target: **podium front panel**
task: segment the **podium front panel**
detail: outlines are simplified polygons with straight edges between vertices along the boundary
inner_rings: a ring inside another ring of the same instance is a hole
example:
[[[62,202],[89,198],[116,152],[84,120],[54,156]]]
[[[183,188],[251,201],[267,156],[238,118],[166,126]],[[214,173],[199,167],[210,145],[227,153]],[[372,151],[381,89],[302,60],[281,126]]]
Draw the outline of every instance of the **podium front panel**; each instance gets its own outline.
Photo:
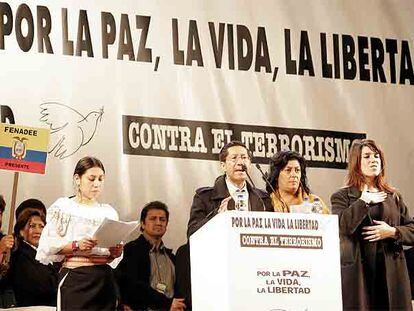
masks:
[[[299,310],[342,310],[340,267],[338,226],[337,215],[295,214],[227,211],[216,216],[190,237],[192,290],[193,310]]]

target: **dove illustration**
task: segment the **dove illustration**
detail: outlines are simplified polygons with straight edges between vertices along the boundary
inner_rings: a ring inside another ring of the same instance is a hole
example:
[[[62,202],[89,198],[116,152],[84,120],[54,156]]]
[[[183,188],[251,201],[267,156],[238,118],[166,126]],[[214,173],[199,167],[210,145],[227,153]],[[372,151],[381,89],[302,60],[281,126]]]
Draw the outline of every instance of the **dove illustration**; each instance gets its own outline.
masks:
[[[83,146],[89,143],[95,135],[98,125],[102,118],[104,111],[103,107],[98,111],[93,111],[84,116],[76,110],[66,105],[55,102],[47,102],[40,105],[41,113],[40,121],[45,123],[50,127],[51,133],[50,150],[47,152],[60,159],[64,159],[74,154]]]

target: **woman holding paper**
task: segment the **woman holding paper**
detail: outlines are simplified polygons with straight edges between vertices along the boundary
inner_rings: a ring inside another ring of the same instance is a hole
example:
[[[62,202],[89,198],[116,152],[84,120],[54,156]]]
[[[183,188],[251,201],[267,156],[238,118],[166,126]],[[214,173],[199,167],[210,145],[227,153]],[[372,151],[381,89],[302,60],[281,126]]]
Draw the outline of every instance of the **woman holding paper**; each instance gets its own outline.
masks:
[[[110,205],[97,203],[97,199],[101,193],[105,176],[104,167],[100,160],[92,157],[83,157],[76,165],[73,176],[76,190],[76,196],[70,198],[64,197],[57,200],[47,211],[47,223],[42,233],[37,252],[36,259],[45,264],[64,261],[59,276],[59,283],[57,305],[57,310],[116,310],[116,289],[112,269],[108,264],[114,267],[119,263],[122,252],[122,245],[106,248],[98,247],[99,242],[93,237],[96,230],[105,218],[118,220],[118,214]]]
[[[385,165],[383,152],[373,140],[364,139],[355,141],[352,145],[350,151],[346,186],[335,193],[331,196],[332,211],[339,216],[339,226],[341,253],[342,291],[344,310],[412,310],[410,284],[402,244],[414,245],[414,223],[400,194],[385,181]]]
[[[270,162],[270,170],[268,177],[267,190],[271,198],[273,207],[276,212],[284,212],[289,213],[294,206],[303,206],[297,209],[305,212],[311,212],[329,214],[329,210],[321,199],[316,195],[311,193],[308,185],[306,173],[306,163],[304,158],[298,153],[294,151],[280,151],[273,156]]]

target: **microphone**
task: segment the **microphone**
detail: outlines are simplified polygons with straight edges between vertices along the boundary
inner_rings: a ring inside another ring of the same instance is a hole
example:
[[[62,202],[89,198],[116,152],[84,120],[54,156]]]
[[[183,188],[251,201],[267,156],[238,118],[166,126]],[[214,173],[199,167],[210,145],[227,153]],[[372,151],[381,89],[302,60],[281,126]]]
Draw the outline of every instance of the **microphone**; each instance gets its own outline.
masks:
[[[252,191],[256,194],[261,202],[263,207],[263,211],[267,211],[266,210],[265,204],[259,193],[256,192],[256,187],[252,179],[247,170],[247,166],[243,163],[241,165],[242,170],[243,170],[246,174],[249,180],[253,187],[252,186]]]
[[[243,163],[241,165],[242,170],[246,173],[246,174],[250,182],[253,186],[255,189],[256,187],[252,179],[247,170],[247,166]]]
[[[274,194],[275,193],[276,193],[275,189],[274,188],[270,183],[267,178],[267,174],[263,172],[259,164],[257,163],[256,162],[255,166],[260,172],[263,180],[265,181],[266,185],[268,185]]]

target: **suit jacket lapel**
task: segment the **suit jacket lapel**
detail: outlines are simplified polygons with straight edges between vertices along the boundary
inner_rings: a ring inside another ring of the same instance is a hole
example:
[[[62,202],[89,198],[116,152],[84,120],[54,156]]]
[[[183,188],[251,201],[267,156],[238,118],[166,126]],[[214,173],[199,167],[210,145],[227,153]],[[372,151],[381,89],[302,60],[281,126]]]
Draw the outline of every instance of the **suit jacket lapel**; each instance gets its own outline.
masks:
[[[223,199],[224,199],[230,196],[225,180],[225,175],[222,175],[217,178],[215,183],[213,192],[212,197],[212,199],[215,203],[215,208],[219,207]],[[231,199],[228,203],[228,210],[234,210],[235,208],[235,203],[233,199]]]
[[[246,181],[249,194],[249,198],[250,210],[253,211],[262,211],[264,208],[262,203],[259,197],[256,193],[251,185]]]

